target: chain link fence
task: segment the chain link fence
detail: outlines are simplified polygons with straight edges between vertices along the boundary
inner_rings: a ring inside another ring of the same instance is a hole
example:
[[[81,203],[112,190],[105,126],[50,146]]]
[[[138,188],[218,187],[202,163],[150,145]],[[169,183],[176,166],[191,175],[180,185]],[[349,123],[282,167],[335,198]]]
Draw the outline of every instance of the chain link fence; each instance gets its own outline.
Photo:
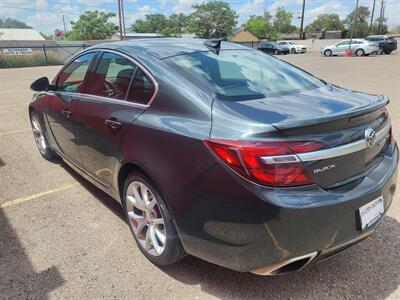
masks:
[[[21,47],[0,46],[0,68],[6,68],[29,67],[52,65],[63,65],[71,56],[85,48],[86,44],[81,44],[77,45],[49,45]]]

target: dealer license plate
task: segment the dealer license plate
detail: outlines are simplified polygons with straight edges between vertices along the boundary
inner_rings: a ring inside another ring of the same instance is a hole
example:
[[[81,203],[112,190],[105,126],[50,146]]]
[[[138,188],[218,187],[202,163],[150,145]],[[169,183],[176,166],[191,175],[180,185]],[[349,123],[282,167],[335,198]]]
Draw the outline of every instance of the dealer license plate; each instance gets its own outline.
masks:
[[[380,197],[366,204],[359,208],[359,212],[362,230],[363,230],[369,227],[381,218],[384,212],[384,200],[382,196],[380,196]]]

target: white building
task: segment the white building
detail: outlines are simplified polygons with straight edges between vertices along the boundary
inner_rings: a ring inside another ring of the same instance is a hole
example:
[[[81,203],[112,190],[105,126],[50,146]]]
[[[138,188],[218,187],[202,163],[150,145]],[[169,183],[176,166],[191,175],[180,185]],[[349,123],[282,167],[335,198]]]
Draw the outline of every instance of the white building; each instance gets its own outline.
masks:
[[[24,29],[4,28],[0,28],[0,40],[15,41],[44,41],[45,39],[40,33],[33,29]]]

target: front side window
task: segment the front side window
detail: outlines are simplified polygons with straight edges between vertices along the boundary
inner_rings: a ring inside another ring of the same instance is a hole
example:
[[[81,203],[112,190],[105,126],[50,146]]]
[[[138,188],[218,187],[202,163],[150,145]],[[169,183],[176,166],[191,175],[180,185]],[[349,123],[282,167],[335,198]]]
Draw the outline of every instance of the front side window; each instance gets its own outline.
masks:
[[[57,91],[71,92],[76,93],[82,93],[84,88],[84,80],[90,64],[92,60],[96,54],[96,52],[92,52],[83,55],[79,57],[69,64],[62,72],[57,79],[57,88],[56,86]]]
[[[105,52],[102,56],[94,72],[90,76],[87,92],[88,94],[110,98],[121,100],[125,100],[133,77],[137,68],[133,62],[126,58],[116,54]]]
[[[266,55],[261,52],[254,50],[222,50],[219,55],[210,52],[201,52],[181,55],[166,59],[171,67],[192,81],[201,83],[213,91],[218,99],[238,101],[243,100],[256,99],[293,93],[310,89],[321,87],[325,84],[322,81],[303,71],[280,60]]]

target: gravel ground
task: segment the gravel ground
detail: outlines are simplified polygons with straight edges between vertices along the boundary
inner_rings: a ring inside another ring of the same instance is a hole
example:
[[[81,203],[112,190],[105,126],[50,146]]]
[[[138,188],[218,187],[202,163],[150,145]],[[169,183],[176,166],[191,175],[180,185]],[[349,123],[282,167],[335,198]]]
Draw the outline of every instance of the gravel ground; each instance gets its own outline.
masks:
[[[273,277],[262,277],[247,273],[239,273],[190,257],[173,266],[158,268],[147,261],[137,248],[123,219],[122,210],[115,201],[79,177],[67,165],[48,162],[41,158],[34,143],[27,115],[27,105],[33,94],[28,88],[31,81],[41,76],[53,77],[60,67],[36,67],[38,68],[0,69],[0,299],[112,299],[205,299],[212,298],[231,299],[254,298],[345,299],[400,299],[400,204],[399,193],[377,232],[345,253],[315,267],[299,273]],[[341,57],[325,58],[316,53],[301,55],[287,55],[282,58],[335,84],[357,90],[373,93],[382,93],[392,98],[389,107],[396,138],[400,142],[400,50],[391,55],[347,58]]]

